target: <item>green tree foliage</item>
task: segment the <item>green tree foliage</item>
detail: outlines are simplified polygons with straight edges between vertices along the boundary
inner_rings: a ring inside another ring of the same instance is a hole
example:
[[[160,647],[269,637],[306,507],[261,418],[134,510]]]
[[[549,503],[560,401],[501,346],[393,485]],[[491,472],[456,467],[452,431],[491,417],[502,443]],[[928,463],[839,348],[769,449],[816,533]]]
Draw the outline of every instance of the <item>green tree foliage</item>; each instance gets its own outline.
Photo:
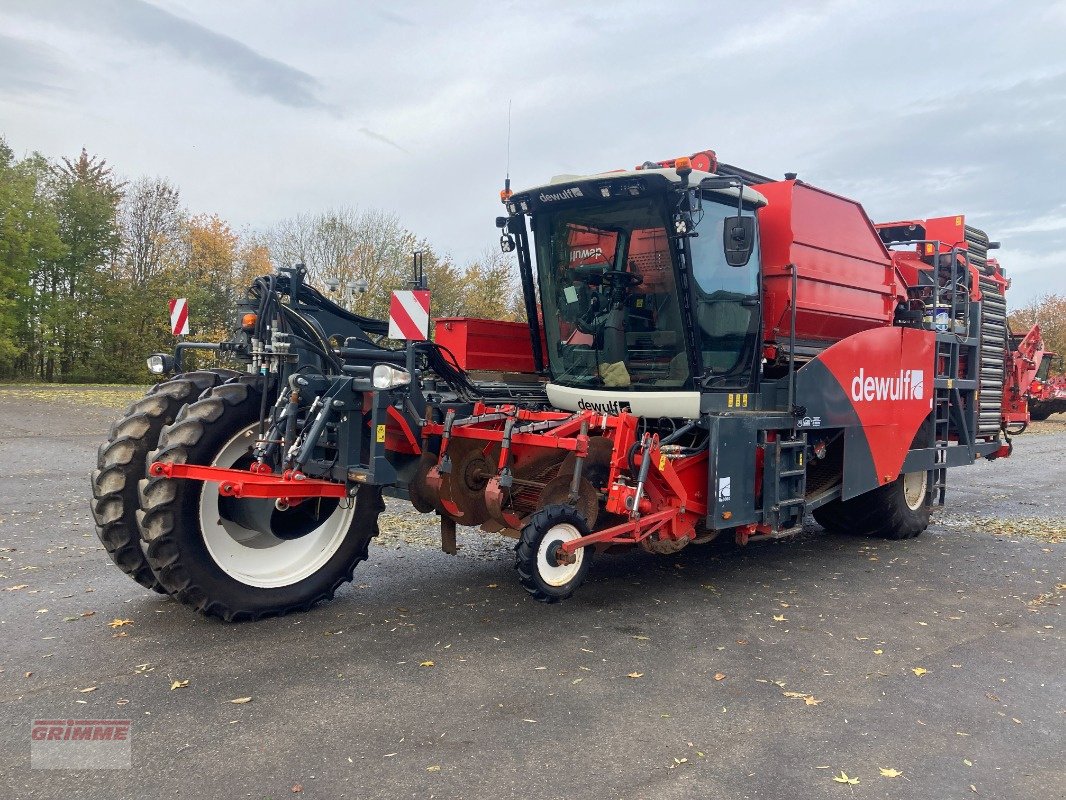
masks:
[[[292,217],[263,232],[237,232],[215,214],[190,215],[183,206],[179,189],[164,178],[140,178],[128,184],[114,175],[107,161],[84,150],[75,158],[52,162],[37,153],[19,159],[0,138],[0,377],[54,381],[144,382],[146,355],[174,348],[166,306],[168,298],[188,298],[192,339],[219,341],[228,334],[235,305],[254,278],[281,266],[305,263],[312,283],[349,309],[378,319],[387,317],[390,291],[408,286],[413,252],[421,251],[431,290],[433,316],[476,316],[500,319],[523,319],[512,259],[490,250],[469,264],[459,264],[403,225],[398,215],[374,210],[335,209]]]

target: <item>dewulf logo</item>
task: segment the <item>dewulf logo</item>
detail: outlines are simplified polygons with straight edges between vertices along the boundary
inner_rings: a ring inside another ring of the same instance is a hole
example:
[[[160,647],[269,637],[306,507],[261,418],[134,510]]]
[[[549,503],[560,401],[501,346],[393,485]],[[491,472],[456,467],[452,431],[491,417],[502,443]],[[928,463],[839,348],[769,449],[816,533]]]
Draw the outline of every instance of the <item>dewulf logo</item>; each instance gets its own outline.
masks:
[[[851,382],[851,397],[853,401],[908,400],[921,400],[924,396],[924,370],[900,370],[897,377],[865,376],[864,368],[860,368],[858,373]]]
[[[539,196],[540,202],[551,202],[560,201],[583,197],[582,191],[577,187],[571,187],[559,192],[552,193],[542,192]]]
[[[613,415],[618,415],[623,411],[630,412],[631,408],[630,403],[626,401],[616,401],[594,402],[587,401],[583,399],[579,399],[578,404],[578,409],[598,412]]]

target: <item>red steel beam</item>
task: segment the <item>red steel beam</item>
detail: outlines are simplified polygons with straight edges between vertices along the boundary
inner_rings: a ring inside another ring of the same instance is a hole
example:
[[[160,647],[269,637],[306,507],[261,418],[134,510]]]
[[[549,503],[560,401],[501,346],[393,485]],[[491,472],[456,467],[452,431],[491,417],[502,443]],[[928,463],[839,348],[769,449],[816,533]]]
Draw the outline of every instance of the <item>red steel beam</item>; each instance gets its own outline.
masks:
[[[297,478],[287,474],[282,476],[257,473],[242,470],[191,464],[180,464],[164,462],[154,462],[149,468],[149,475],[159,477],[198,480],[219,483],[219,494],[239,498],[271,498],[298,499],[324,497],[337,498],[347,498],[346,485],[313,478]]]

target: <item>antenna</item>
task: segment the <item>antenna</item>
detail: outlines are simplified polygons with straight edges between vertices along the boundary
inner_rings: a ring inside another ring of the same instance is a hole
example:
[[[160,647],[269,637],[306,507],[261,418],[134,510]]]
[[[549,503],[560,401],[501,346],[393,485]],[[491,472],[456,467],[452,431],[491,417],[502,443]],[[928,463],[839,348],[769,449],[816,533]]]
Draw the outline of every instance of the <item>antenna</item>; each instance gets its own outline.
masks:
[[[510,191],[510,178],[509,174],[510,162],[511,119],[512,99],[509,98],[508,105],[507,134],[506,159],[505,191]]]

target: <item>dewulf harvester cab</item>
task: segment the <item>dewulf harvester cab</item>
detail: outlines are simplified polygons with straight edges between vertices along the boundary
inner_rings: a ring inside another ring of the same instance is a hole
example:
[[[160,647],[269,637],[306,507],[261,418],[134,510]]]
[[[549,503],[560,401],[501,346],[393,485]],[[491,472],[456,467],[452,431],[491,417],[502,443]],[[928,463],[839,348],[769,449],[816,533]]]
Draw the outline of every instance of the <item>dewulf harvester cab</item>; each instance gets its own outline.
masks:
[[[779,182],[718,162],[710,151],[686,158],[591,176],[559,176],[548,184],[506,197],[505,237],[516,235],[520,262],[536,279],[544,336],[547,346],[548,398],[560,409],[633,414],[664,443],[682,439],[708,449],[707,484],[696,496],[706,504],[702,537],[729,528],[741,539],[789,536],[800,530],[804,511],[812,511],[824,526],[903,538],[926,528],[931,502],[943,502],[944,468],[1007,453],[1000,436],[1005,338],[1004,280],[995,262],[986,258],[988,238],[956,218],[874,226],[858,203],[787,177]]]

